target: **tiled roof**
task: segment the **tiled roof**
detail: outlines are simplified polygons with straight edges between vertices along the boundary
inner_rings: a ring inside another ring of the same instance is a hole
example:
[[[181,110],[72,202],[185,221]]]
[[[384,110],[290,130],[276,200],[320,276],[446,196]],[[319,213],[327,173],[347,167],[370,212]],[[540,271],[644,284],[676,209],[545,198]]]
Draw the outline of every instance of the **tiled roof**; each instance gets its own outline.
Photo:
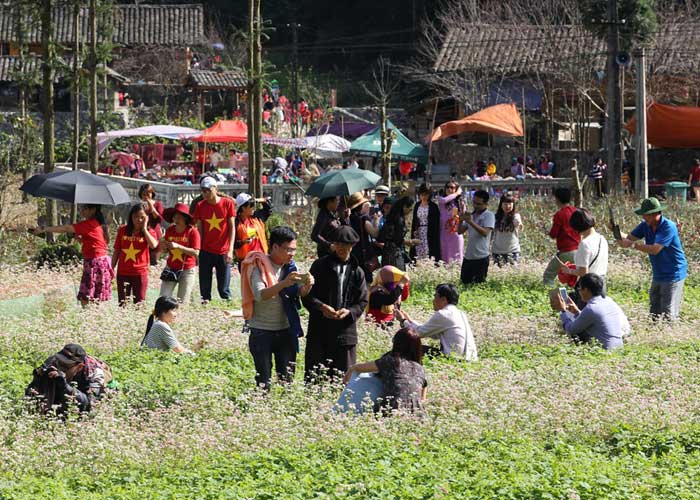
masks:
[[[10,56],[0,56],[0,82],[13,82],[17,80],[17,74],[19,71],[19,62],[18,58]],[[41,66],[41,59],[33,57],[30,57],[25,60],[25,71],[28,73],[33,73],[38,76]]]
[[[207,70],[191,69],[190,75],[193,86],[200,88],[221,89],[234,88],[236,89],[245,88],[247,84],[247,78],[244,72],[240,69],[230,70]]]
[[[203,5],[198,4],[168,5],[122,4],[115,6],[113,17],[113,43],[124,46],[155,45],[180,46],[194,46],[206,44]],[[71,8],[57,8],[54,15],[55,21],[55,38],[60,44],[71,44],[74,39],[72,13]],[[15,20],[13,10],[6,6],[0,6],[0,42],[16,42]],[[38,14],[26,22],[28,43],[41,43],[41,38]],[[83,40],[88,40],[88,9],[83,7],[81,15],[81,28]]]
[[[0,56],[0,83],[14,82],[18,80],[20,69],[19,58],[15,56]],[[41,64],[42,60],[40,57],[30,56],[25,59],[25,74],[31,74],[32,77],[40,78],[42,69]],[[121,83],[128,82],[127,78],[108,67],[106,68],[107,76]],[[56,71],[55,81],[59,81],[65,75],[60,69]],[[70,57],[63,60],[63,64],[72,65],[74,61]],[[104,66],[100,65],[99,71],[104,71]]]
[[[518,74],[555,72],[563,66],[586,65],[593,71],[604,70],[606,65],[606,42],[580,26],[568,25],[547,25],[543,26],[525,25],[465,25],[448,31],[433,67],[433,71],[446,72],[465,70],[484,70],[507,74]],[[662,27],[648,52],[648,63],[658,71],[675,74],[700,71],[700,26]]]

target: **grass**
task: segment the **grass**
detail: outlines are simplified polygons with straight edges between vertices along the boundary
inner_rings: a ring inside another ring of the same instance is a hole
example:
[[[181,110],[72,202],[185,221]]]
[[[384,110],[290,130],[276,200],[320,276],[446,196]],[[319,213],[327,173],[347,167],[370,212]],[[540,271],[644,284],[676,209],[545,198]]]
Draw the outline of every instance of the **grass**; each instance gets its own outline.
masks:
[[[695,265],[686,285],[682,321],[672,325],[652,322],[646,315],[649,269],[644,257],[612,248],[609,291],[629,315],[634,333],[622,350],[610,353],[595,347],[573,345],[558,331],[557,318],[549,309],[540,273],[552,245],[534,231],[551,210],[528,200],[522,208],[529,236],[523,243],[525,256],[520,268],[491,269],[487,283],[463,291],[459,305],[468,312],[479,350],[480,362],[468,364],[452,359],[427,360],[429,384],[426,417],[402,415],[388,418],[336,416],[332,409],[341,387],[305,388],[298,377],[290,387],[275,386],[266,398],[252,388],[254,372],[241,322],[224,317],[225,304],[195,305],[181,312],[175,330],[184,344],[206,339],[206,348],[193,358],[138,350],[148,310],[134,305],[120,310],[114,303],[83,311],[75,305],[70,288],[80,270],[42,270],[18,266],[0,268],[4,298],[47,294],[31,314],[12,315],[0,309],[0,488],[0,499],[53,498],[297,499],[322,498],[627,499],[696,498],[700,470],[700,352],[698,303],[700,286]],[[21,398],[32,368],[67,341],[76,341],[111,364],[120,389],[102,401],[90,416],[58,424],[27,413]],[[412,271],[412,295],[405,307],[420,318],[428,317],[435,284],[457,281],[458,268],[421,265]],[[359,360],[375,359],[388,349],[391,335],[363,323],[360,328]],[[694,207],[679,214],[686,229],[696,222]],[[687,254],[698,255],[700,244],[688,237]],[[303,342],[297,371],[303,369]]]

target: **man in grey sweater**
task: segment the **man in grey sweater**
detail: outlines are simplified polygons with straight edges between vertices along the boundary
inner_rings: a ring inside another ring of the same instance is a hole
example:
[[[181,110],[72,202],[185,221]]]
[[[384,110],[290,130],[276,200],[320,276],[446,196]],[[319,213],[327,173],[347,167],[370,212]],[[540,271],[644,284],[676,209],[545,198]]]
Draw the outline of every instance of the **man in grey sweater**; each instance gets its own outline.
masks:
[[[298,337],[302,335],[300,322],[297,310],[300,308],[299,297],[308,294],[314,282],[312,276],[299,273],[292,259],[296,251],[296,233],[288,227],[281,226],[272,230],[269,239],[269,256],[259,252],[253,252],[246,257],[244,264],[253,266],[250,276],[251,289],[253,293],[253,314],[248,323],[250,329],[249,348],[253,358],[256,370],[256,383],[267,391],[270,383],[273,355],[275,363],[275,369],[281,381],[288,381],[293,377],[298,343]]]

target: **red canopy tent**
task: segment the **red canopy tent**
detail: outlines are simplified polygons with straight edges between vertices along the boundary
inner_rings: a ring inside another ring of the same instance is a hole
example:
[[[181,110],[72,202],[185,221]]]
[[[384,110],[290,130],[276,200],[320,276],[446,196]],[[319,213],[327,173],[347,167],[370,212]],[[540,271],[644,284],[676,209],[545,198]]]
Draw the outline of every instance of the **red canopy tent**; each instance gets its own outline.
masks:
[[[665,105],[653,103],[647,107],[647,142],[658,148],[700,148],[700,108],[696,107]],[[634,116],[624,127],[632,134],[636,134],[636,120]]]
[[[514,103],[491,106],[461,119],[444,123],[435,129],[427,138],[428,141],[436,141],[452,136],[467,132],[481,132],[503,136],[523,136],[523,127],[522,120],[517,108]]]
[[[201,135],[193,137],[190,140],[197,142],[214,143],[242,142],[247,142],[248,131],[246,123],[241,120],[220,120],[210,127],[204,130]]]

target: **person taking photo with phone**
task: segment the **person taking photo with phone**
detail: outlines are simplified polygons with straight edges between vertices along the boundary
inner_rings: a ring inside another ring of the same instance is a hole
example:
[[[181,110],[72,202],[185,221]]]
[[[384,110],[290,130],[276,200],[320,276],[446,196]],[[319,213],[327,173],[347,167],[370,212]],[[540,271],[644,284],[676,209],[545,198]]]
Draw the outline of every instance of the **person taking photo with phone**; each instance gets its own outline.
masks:
[[[293,258],[297,247],[297,235],[290,227],[278,226],[271,231],[269,241],[269,255],[259,251],[249,252],[241,266],[241,284],[243,313],[250,329],[249,346],[256,370],[255,383],[264,390],[269,390],[272,369],[273,357],[278,378],[281,382],[289,382],[294,376],[299,337],[304,336],[298,312],[301,307],[300,298],[308,295],[314,283],[313,275],[299,273]]]

